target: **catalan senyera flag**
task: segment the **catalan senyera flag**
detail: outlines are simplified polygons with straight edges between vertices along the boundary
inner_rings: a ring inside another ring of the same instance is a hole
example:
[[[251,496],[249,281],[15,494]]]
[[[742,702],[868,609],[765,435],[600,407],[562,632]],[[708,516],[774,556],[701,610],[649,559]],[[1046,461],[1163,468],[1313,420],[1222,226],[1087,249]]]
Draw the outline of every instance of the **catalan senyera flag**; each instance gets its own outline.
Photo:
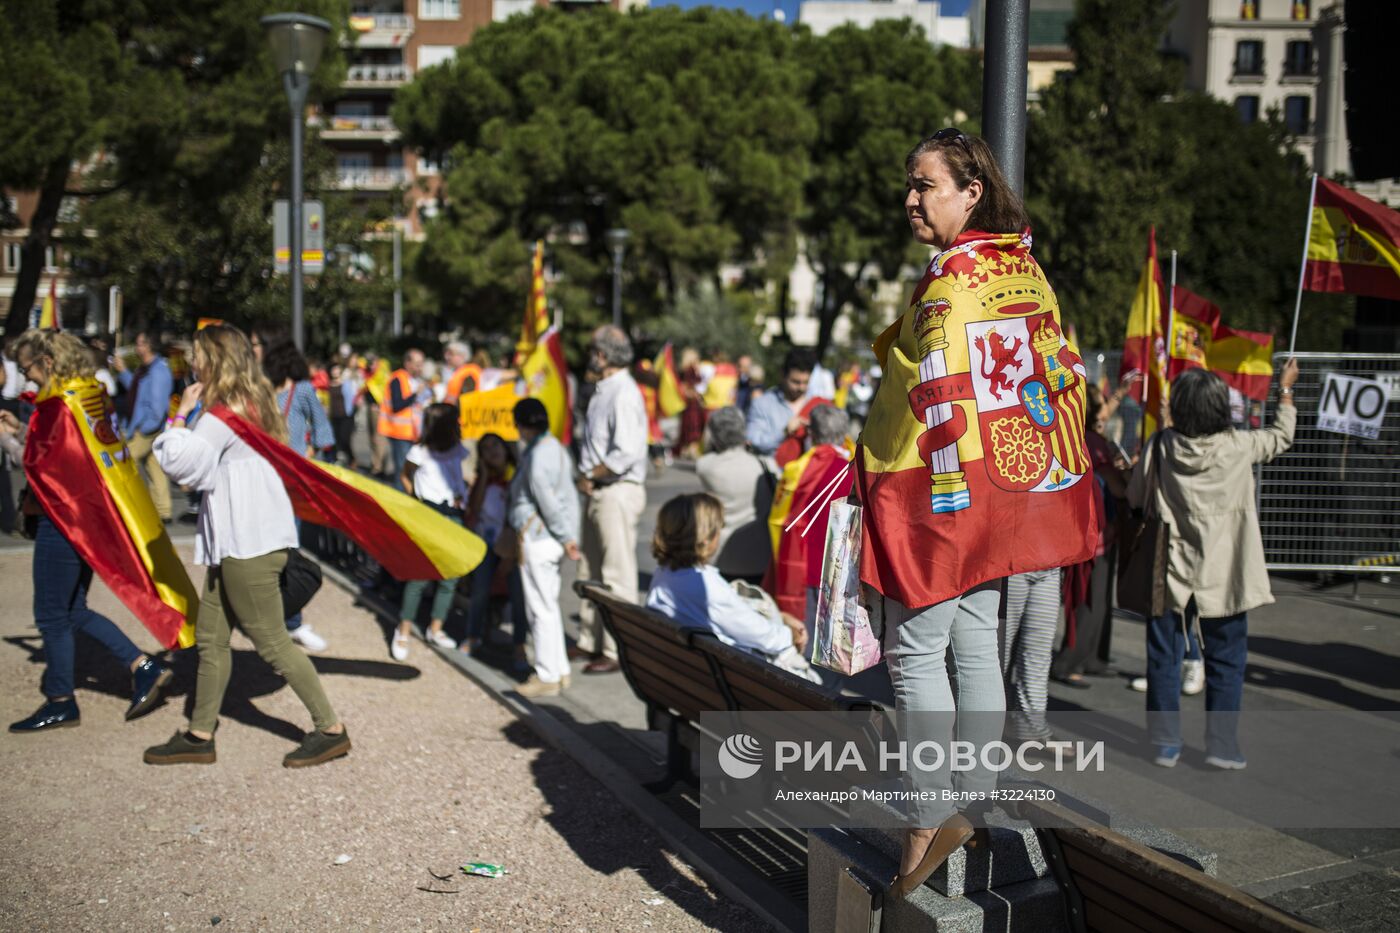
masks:
[[[1313,206],[1303,287],[1311,291],[1351,293],[1400,300],[1400,213],[1319,176]]]
[[[1098,495],[1085,442],[1085,369],[1079,354],[1063,333],[1057,301],[1031,251],[1030,231],[1008,235],[966,231],[931,262],[906,313],[877,339],[874,349],[884,373],[863,432],[857,462],[863,510],[862,581],[908,607],[929,606],[1010,574],[1075,565],[1093,557],[1099,536]]]
[[[548,413],[551,433],[567,446],[572,441],[572,401],[567,378],[567,369],[558,328],[549,328],[543,334],[532,351],[521,363],[521,374],[526,384],[527,394],[542,401]]]
[[[429,506],[395,488],[345,468],[303,457],[225,406],[216,406],[207,413],[219,419],[275,468],[285,487],[297,516],[302,520],[338,530],[351,538],[398,580],[454,580],[472,571],[485,558],[486,542]]]
[[[658,404],[661,414],[665,417],[676,417],[686,409],[686,401],[682,392],[679,379],[676,372],[672,345],[668,342],[658,354],[653,364],[658,374],[659,382],[657,392]]]
[[[1200,367],[1210,369],[1248,398],[1259,400],[1267,398],[1272,376],[1273,337],[1269,334],[1233,329],[1221,323],[1222,313],[1216,305],[1178,285],[1173,292],[1172,334],[1169,344],[1167,375],[1170,380],[1187,369]]]
[[[523,319],[521,337],[517,344],[517,354],[522,360],[534,351],[536,345],[549,328],[550,324],[547,307],[543,266],[543,240],[537,240],[534,247],[531,266],[531,282],[529,295]]]
[[[781,610],[801,619],[806,615],[806,587],[819,586],[829,513],[829,502],[842,501],[849,495],[855,476],[845,452],[828,444],[809,450],[785,466],[768,516],[768,525],[774,558],[765,575],[764,584]]]
[[[45,513],[111,591],[166,648],[187,647],[194,643],[193,627],[200,598],[166,532],[146,486],[113,423],[113,407],[104,387],[93,378],[52,382],[41,391],[27,431],[23,465],[28,482]]]
[[[1156,429],[1161,403],[1167,392],[1167,368],[1165,335],[1167,315],[1167,296],[1158,262],[1154,227],[1150,232],[1147,258],[1129,311],[1125,341],[1119,372],[1120,382],[1134,375],[1141,377],[1135,388],[1136,398],[1142,408],[1142,437],[1150,436]]]
[[[50,280],[49,289],[41,305],[38,327],[42,329],[51,329],[62,330],[61,313],[56,294],[56,278]]]

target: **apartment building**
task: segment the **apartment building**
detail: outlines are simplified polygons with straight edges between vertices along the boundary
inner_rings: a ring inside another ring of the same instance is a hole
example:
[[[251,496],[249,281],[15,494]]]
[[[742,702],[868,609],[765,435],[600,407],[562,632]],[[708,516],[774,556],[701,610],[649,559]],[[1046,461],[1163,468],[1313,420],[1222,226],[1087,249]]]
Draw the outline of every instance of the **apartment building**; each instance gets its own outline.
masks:
[[[422,70],[447,61],[485,25],[551,2],[547,0],[354,0],[347,36],[348,73],[340,92],[309,119],[335,153],[334,185],[368,199],[403,196],[395,211],[407,237],[421,237],[424,223],[435,209],[439,168],[404,146],[389,114],[395,93]],[[645,0],[552,0],[557,6],[588,7],[604,3],[618,10],[647,5]]]
[[[804,0],[799,7],[799,22],[807,26],[817,35],[824,35],[841,25],[852,24],[865,29],[877,21],[888,19],[908,19],[921,27],[931,43],[937,46],[947,45],[959,48],[967,48],[969,44],[968,16],[943,16],[939,0]]]
[[[1067,30],[1075,12],[1075,0],[1029,0],[1027,31],[1027,79],[1028,99],[1033,102],[1037,100],[1041,91],[1053,82],[1057,73],[1073,68],[1073,57],[1067,43]],[[971,0],[968,11],[971,48],[978,49],[985,48],[986,20],[986,0]]]
[[[100,309],[93,304],[87,290],[70,276],[68,251],[65,245],[65,237],[82,235],[78,227],[78,204],[75,198],[67,197],[61,204],[56,227],[45,255],[34,299],[34,306],[41,304],[52,284],[64,320],[70,327],[81,328],[90,316],[96,320]],[[37,191],[7,191],[0,193],[0,213],[5,219],[5,225],[0,228],[0,322],[8,313],[20,268],[22,244],[29,234],[29,222],[35,211],[39,196]]]
[[[1265,118],[1270,111],[1277,109],[1301,153],[1313,160],[1318,133],[1320,71],[1316,37],[1323,8],[1335,5],[1318,0],[1180,0],[1167,37],[1167,48],[1184,57],[1187,87],[1233,103],[1245,124]],[[1328,134],[1330,171],[1347,171],[1346,156],[1345,123],[1340,112],[1342,66],[1339,41],[1328,71],[1335,97]],[[1330,21],[1341,22],[1334,11],[1320,24],[1324,42],[1332,36]]]

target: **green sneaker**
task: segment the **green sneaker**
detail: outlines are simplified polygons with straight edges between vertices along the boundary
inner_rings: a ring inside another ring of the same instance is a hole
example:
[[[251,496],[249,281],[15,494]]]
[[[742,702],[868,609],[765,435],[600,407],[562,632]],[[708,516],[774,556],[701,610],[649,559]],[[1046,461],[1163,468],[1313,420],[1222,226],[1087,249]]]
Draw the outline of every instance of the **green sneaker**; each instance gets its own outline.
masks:
[[[320,764],[345,755],[352,749],[347,729],[338,734],[331,734],[317,730],[307,734],[297,749],[288,754],[283,761],[284,767],[293,768],[308,767]]]
[[[216,749],[214,739],[199,741],[190,736],[188,732],[183,730],[177,731],[167,743],[147,748],[143,757],[145,763],[155,765],[186,764],[213,764],[216,760]]]

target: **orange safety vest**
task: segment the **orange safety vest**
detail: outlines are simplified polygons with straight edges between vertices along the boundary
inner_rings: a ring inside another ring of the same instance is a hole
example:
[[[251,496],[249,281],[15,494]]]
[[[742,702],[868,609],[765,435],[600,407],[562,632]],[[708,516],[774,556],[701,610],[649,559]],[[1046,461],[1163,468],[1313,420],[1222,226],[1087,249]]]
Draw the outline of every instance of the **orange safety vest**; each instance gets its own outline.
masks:
[[[421,426],[421,407],[416,400],[408,407],[398,412],[391,411],[391,393],[387,387],[380,405],[377,432],[389,438],[411,441],[417,441]],[[399,368],[388,377],[391,382],[398,380],[402,397],[412,397],[411,379],[405,370]]]
[[[462,387],[467,378],[472,378],[472,391],[480,389],[482,381],[482,372],[479,366],[472,363],[467,363],[458,368],[453,374],[448,381],[445,394],[447,398],[459,397],[462,393]]]

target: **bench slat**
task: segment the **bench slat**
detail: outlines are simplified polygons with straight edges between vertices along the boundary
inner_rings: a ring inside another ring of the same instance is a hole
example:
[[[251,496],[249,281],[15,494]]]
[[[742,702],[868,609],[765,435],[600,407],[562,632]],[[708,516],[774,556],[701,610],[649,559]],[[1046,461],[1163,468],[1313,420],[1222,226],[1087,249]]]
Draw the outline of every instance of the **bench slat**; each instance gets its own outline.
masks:
[[[632,675],[636,684],[651,701],[670,708],[683,718],[698,723],[700,713],[724,708],[723,699],[716,693],[708,694],[692,689],[693,685],[677,680],[670,680],[639,665],[633,668]]]
[[[1157,933],[1172,933],[1183,930],[1193,933],[1237,933],[1238,928],[1222,923],[1193,905],[1180,902],[1152,885],[1092,858],[1082,851],[1065,844],[1062,839],[1061,850],[1085,904],[1097,904],[1117,915],[1133,921],[1139,928]]]

